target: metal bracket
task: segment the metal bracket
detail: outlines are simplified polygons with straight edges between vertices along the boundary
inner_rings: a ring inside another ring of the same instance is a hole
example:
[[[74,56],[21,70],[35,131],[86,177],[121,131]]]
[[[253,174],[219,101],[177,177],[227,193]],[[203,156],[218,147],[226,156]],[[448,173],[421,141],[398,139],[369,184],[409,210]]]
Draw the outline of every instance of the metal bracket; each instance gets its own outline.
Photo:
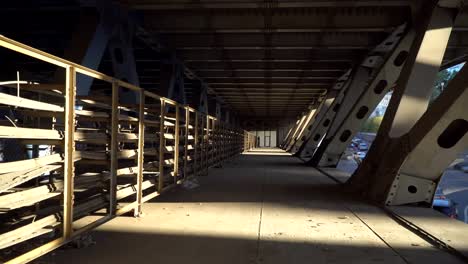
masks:
[[[393,182],[386,201],[386,205],[397,205],[413,203],[423,201],[431,203],[432,198],[436,187],[436,183],[430,180],[420,178],[404,174],[399,173],[395,178]]]

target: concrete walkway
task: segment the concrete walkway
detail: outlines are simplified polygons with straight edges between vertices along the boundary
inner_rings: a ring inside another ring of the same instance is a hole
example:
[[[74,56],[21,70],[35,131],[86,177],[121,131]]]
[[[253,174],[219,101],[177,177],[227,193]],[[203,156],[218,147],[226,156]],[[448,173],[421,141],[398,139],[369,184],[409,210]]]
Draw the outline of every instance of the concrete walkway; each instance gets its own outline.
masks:
[[[211,169],[208,176],[200,177],[201,187],[192,190],[178,189],[144,205],[143,210],[145,214],[143,218],[120,217],[100,227],[92,233],[97,245],[79,249],[61,249],[43,259],[54,263],[181,263],[223,264],[228,263],[426,263],[459,263],[458,259],[433,247],[389,218],[379,209],[354,200],[343,193],[339,185],[315,169],[304,166],[302,162],[279,150],[259,149],[237,157],[219,168]]]

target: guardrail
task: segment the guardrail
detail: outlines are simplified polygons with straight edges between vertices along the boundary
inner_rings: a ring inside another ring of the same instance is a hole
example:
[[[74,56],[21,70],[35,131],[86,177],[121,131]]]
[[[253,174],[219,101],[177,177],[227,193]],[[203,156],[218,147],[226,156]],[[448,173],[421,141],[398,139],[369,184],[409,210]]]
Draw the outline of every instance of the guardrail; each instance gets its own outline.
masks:
[[[12,126],[0,126],[0,139],[14,140],[18,144],[27,145],[36,152],[33,158],[0,163],[0,205],[6,218],[12,212],[22,211],[27,214],[8,227],[7,231],[0,235],[0,250],[48,234],[53,238],[28,252],[22,252],[6,263],[23,263],[28,262],[67,243],[82,234],[115,217],[131,211],[137,216],[141,213],[142,204],[191,177],[207,173],[209,167],[254,146],[255,137],[246,132],[182,104],[123,81],[33,48],[0,35],[0,46],[64,69],[66,80],[64,84],[41,84],[31,83],[21,84],[23,97],[5,92],[0,92],[0,105],[21,113],[24,118],[21,124],[12,121]],[[111,98],[76,96],[76,74],[82,74],[110,85],[112,92]],[[120,88],[126,88],[138,94],[139,102],[134,105],[124,105],[119,100]],[[88,224],[84,219],[97,211],[104,212],[102,216]],[[37,151],[39,145],[47,146],[50,155],[39,157]]]

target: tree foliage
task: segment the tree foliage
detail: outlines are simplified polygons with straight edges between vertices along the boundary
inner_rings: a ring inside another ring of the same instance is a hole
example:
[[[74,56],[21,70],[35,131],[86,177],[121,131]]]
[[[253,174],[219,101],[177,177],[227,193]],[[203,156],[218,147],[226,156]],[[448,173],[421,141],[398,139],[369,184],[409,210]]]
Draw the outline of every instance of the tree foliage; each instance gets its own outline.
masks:
[[[377,132],[379,128],[383,118],[383,116],[374,116],[374,117],[367,119],[362,128],[362,132],[375,133]]]

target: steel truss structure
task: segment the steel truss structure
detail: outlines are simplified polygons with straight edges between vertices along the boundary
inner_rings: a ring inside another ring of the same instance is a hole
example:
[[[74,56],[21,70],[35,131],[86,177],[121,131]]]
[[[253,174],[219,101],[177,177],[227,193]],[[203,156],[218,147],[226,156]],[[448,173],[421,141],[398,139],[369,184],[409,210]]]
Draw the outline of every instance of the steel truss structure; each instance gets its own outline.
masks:
[[[393,90],[392,98],[376,138],[364,161],[348,182],[350,187],[376,202],[388,205],[400,205],[418,203],[431,203],[438,182],[444,170],[468,145],[466,134],[468,127],[466,107],[461,102],[466,101],[466,66],[461,70],[436,101],[428,107],[429,101],[437,73],[442,66],[443,58],[448,46],[449,38],[460,10],[457,5],[444,6],[433,0],[422,5],[413,24],[409,27],[404,25],[398,28],[384,41],[372,51],[362,63],[336,81],[334,89],[326,97],[329,102],[322,104],[313,124],[307,123],[308,129],[304,129],[309,113],[302,115],[290,131],[283,144],[283,148],[303,159],[309,164],[318,167],[336,167],[341,157],[365,121],[386,93]]]

